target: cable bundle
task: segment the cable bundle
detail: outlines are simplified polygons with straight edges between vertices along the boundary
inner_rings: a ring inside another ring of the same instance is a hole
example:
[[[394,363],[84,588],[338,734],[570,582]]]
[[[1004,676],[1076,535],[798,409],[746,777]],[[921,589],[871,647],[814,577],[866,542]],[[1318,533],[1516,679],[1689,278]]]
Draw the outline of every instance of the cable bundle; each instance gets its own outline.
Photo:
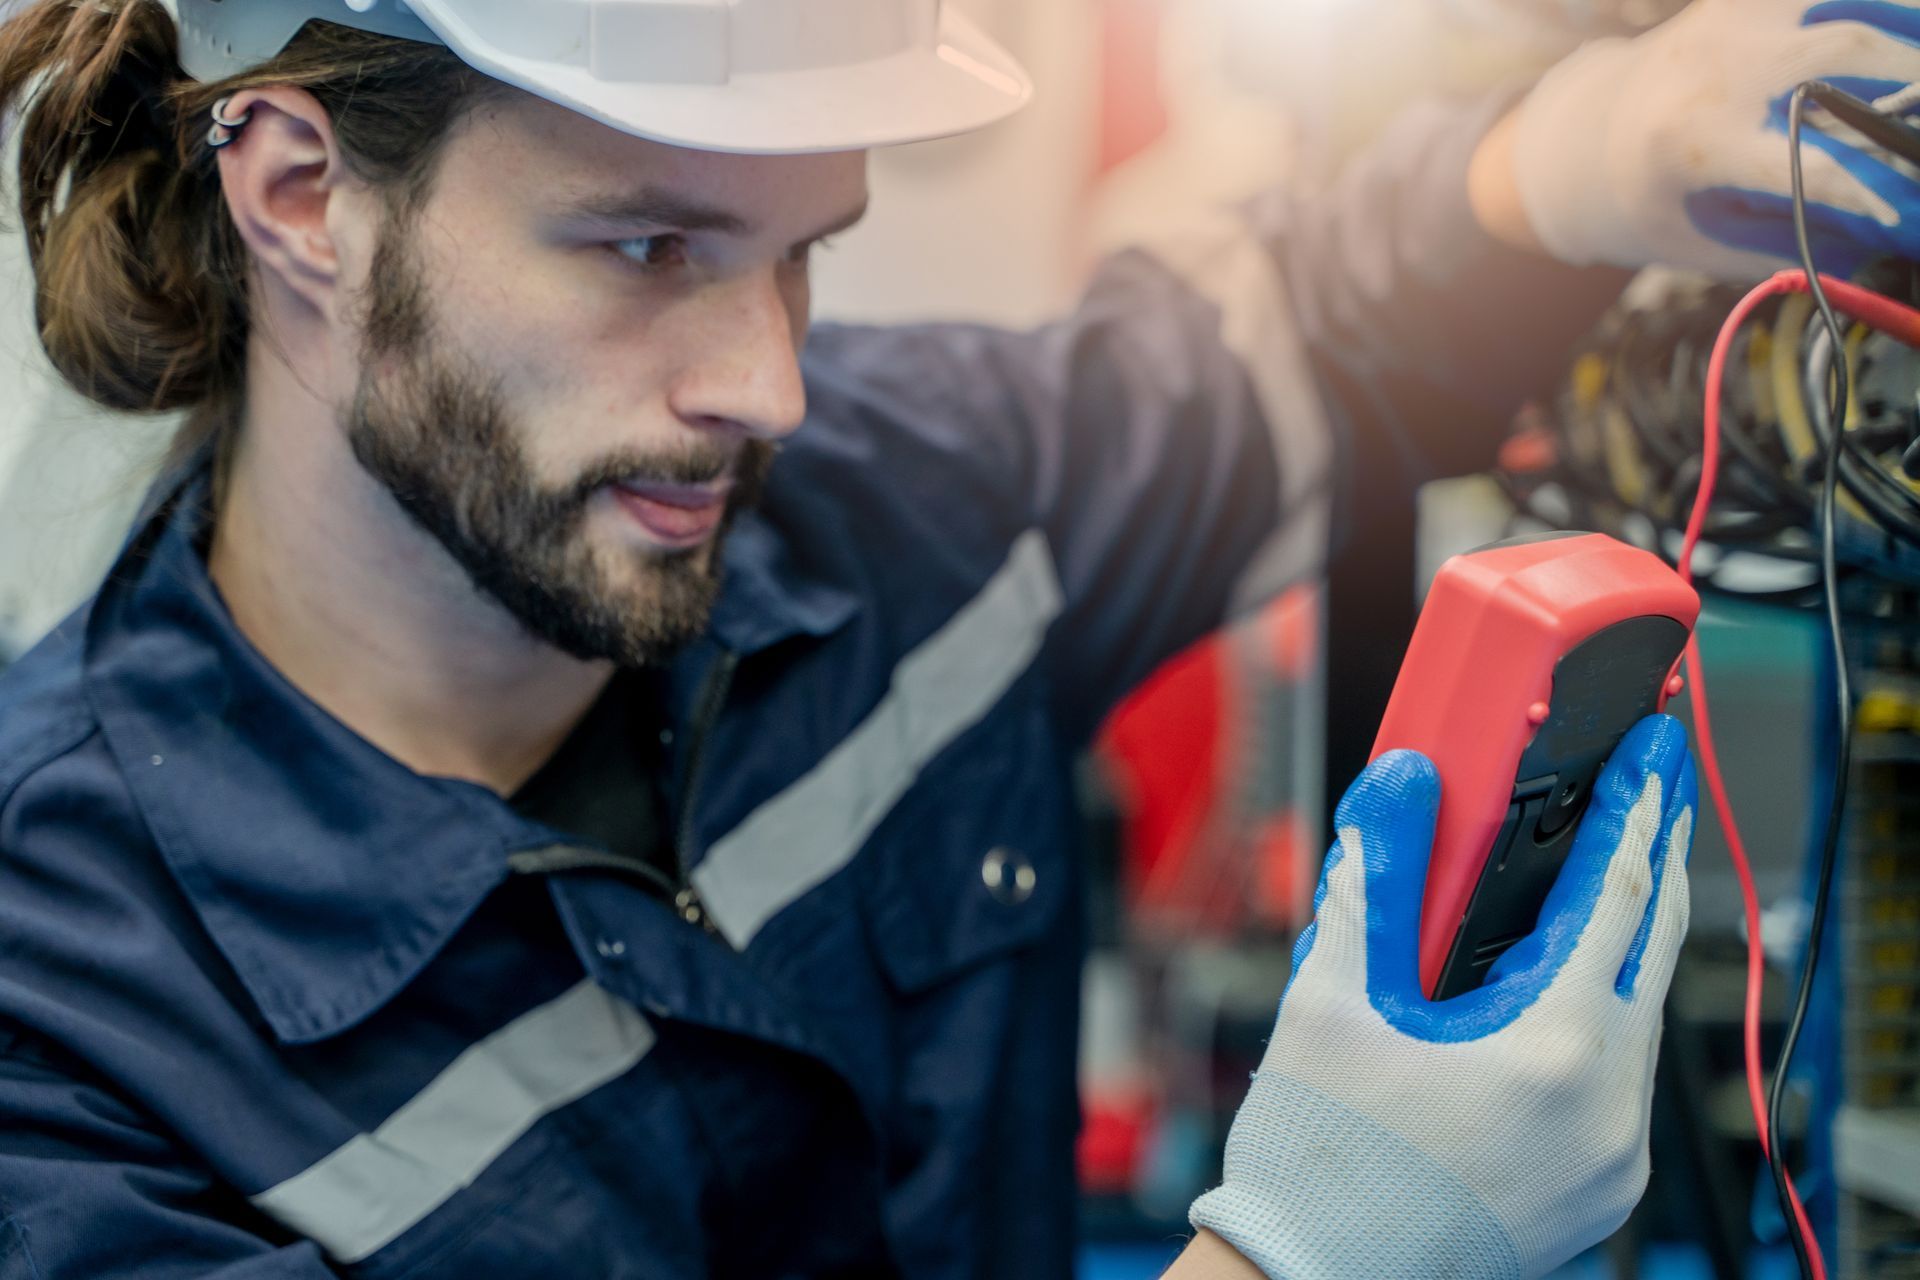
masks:
[[[1601,324],[1578,355],[1550,413],[1504,452],[1502,479],[1519,508],[1551,524],[1604,530],[1677,561],[1685,523],[1701,478],[1702,408],[1714,338],[1742,292],[1670,274],[1649,274]],[[1809,296],[1770,296],[1736,334],[1728,355],[1720,430],[1724,450],[1714,508],[1700,535],[1710,549],[1696,564],[1705,587],[1810,607],[1820,604],[1816,529],[1825,442],[1832,428],[1824,390],[1834,362],[1833,345]],[[1904,469],[1920,462],[1920,355],[1896,337],[1857,323],[1847,333],[1845,352],[1853,388],[1845,415],[1836,534],[1840,571],[1920,584],[1920,482]],[[1905,264],[1889,264],[1862,276],[1879,292],[1900,300],[1920,300],[1920,274]]]

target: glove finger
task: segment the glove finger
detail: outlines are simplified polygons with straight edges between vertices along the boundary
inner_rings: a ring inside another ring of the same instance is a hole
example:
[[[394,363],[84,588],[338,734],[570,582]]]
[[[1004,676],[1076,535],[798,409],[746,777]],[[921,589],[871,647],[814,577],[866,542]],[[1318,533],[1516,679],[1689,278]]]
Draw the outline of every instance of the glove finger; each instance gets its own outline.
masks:
[[[1422,905],[1441,795],[1439,773],[1427,756],[1404,750],[1384,754],[1362,774],[1366,785],[1345,796],[1335,819],[1341,831],[1364,831],[1367,911],[1365,976],[1369,995],[1377,999],[1384,996],[1398,1002],[1424,1002],[1419,972]]]
[[[1802,26],[1814,27],[1832,23],[1855,23],[1867,26],[1890,37],[1920,47],[1920,8],[1890,0],[1824,0],[1809,7],[1801,18]]]
[[[1802,162],[1803,180],[1809,206],[1829,208],[1869,219],[1882,228],[1893,226],[1914,206],[1913,179],[1892,166],[1872,144],[1849,133],[1828,131],[1819,113],[1809,113],[1803,133]],[[1719,130],[1727,136],[1716,144],[1716,158],[1712,171],[1719,188],[1790,198],[1790,156],[1787,135],[1785,98],[1776,101],[1777,130]],[[1790,204],[1783,210],[1790,219]]]
[[[1492,984],[1538,992],[1557,983],[1582,998],[1596,986],[1612,987],[1653,895],[1652,851],[1662,832],[1667,798],[1674,793],[1686,756],[1686,733],[1677,720],[1661,715],[1647,717],[1626,734],[1602,771],[1570,854],[1545,902],[1536,929],[1507,953],[1492,975]]]
[[[1688,256],[1687,265],[1732,280],[1751,280],[1798,261],[1788,183],[1788,157],[1783,135],[1765,132],[1725,130],[1730,138],[1719,150],[1715,166],[1716,185],[1686,193],[1676,214],[1699,235],[1725,249],[1724,253],[1701,252]],[[1915,184],[1879,158],[1809,128],[1802,151],[1810,245],[1821,268],[1846,275],[1875,256],[1920,250],[1920,217]]]
[[[1914,210],[1914,174],[1905,161],[1897,161],[1882,146],[1816,108],[1806,115],[1802,136],[1802,168],[1809,201],[1868,216],[1889,227]],[[1770,150],[1780,189],[1788,185],[1789,167],[1782,163],[1790,136],[1790,94],[1779,97],[1771,107],[1774,133],[1756,138],[1761,154],[1743,160],[1744,164],[1764,163]],[[1868,99],[1905,87],[1905,81],[1837,77],[1833,82],[1837,88]]]
[[[1788,197],[1718,187],[1689,195],[1684,202],[1689,216],[1707,238],[1725,248],[1722,252],[1689,253],[1685,259],[1690,269],[1705,271],[1733,283],[1748,283],[1798,261]],[[1808,216],[1809,244],[1819,270],[1828,275],[1850,276],[1874,259],[1889,255],[1912,256],[1903,243],[1912,242],[1920,249],[1920,226],[1891,229],[1864,215],[1846,213],[1826,206],[1810,206]]]
[[[1698,809],[1697,783],[1693,761],[1687,756],[1668,802],[1662,836],[1654,852],[1653,873],[1657,888],[1616,980],[1615,989],[1622,997],[1656,1007],[1663,1002],[1690,921],[1689,867],[1695,819]]]
[[[1353,913],[1354,908],[1344,900],[1354,892],[1343,876],[1341,899],[1329,907],[1328,902],[1335,870],[1348,858],[1342,842],[1337,839],[1326,855],[1313,900],[1313,918],[1297,938],[1292,949],[1289,976],[1281,998],[1281,1008],[1311,961],[1316,973],[1325,972],[1337,978],[1340,966],[1338,962],[1328,958],[1328,947],[1319,947],[1323,919],[1333,912]],[[1337,926],[1334,931],[1336,939],[1342,934]],[[1363,901],[1358,911],[1364,912]]]
[[[1913,172],[1901,169],[1881,146],[1810,102],[1804,119],[1802,161],[1809,202],[1870,216],[1883,225],[1892,225],[1914,205]],[[1778,190],[1787,186],[1788,167],[1782,163],[1790,136],[1791,91],[1775,98],[1769,108],[1770,132],[1751,139],[1760,145],[1741,157],[1742,166],[1772,163],[1776,177],[1768,186]],[[1825,76],[1831,86],[1868,101],[1908,87],[1908,76],[1920,76],[1920,52],[1907,51],[1908,70],[1896,78],[1853,76]]]
[[[1689,761],[1684,728],[1675,719],[1652,716],[1620,743],[1608,770],[1619,769],[1615,803],[1582,821],[1595,827],[1594,850],[1605,862],[1599,897],[1567,963],[1569,990],[1585,990],[1603,983],[1614,986],[1653,903],[1656,875],[1653,857],[1666,831],[1669,806]],[[1638,783],[1639,793],[1628,801],[1633,784]]]
[[[1675,857],[1662,870],[1652,909],[1654,919],[1646,947],[1639,957],[1637,972],[1630,974],[1623,968],[1622,979],[1616,982],[1616,993],[1636,1010],[1635,1016],[1647,1022],[1659,1022],[1691,919],[1690,875],[1684,858]],[[1685,840],[1691,840],[1694,810],[1686,810],[1676,828]]]
[[[1866,0],[1840,1],[1813,5],[1802,18],[1802,31],[1779,47],[1776,57],[1764,59],[1753,71],[1757,83],[1790,87],[1807,80],[1851,77],[1910,82],[1920,78],[1920,44],[1915,43],[1914,10],[1905,5]]]
[[[1305,938],[1298,971],[1331,970],[1343,986],[1370,988],[1380,982],[1418,994],[1419,915],[1440,792],[1438,772],[1427,758],[1413,751],[1393,751],[1370,763],[1344,795],[1334,815],[1338,840],[1328,857],[1309,941]]]

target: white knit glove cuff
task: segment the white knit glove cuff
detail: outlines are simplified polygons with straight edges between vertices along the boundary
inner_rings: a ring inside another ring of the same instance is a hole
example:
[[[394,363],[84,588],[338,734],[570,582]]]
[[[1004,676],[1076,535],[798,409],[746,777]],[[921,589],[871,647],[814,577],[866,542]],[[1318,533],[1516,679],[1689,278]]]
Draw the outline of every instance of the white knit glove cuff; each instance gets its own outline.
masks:
[[[1594,40],[1550,70],[1519,107],[1514,144],[1514,172],[1523,208],[1538,238],[1553,256],[1572,265],[1608,264],[1639,267],[1647,261],[1647,235],[1627,202],[1636,192],[1622,185],[1618,168],[1607,154],[1612,114],[1634,54],[1629,38]],[[1641,155],[1626,171],[1657,162],[1656,157]],[[1650,175],[1640,174],[1640,182],[1659,185]]]
[[[1415,1280],[1437,1276],[1471,1276],[1481,1280],[1518,1280],[1523,1271],[1514,1238],[1464,1182],[1401,1136],[1320,1091],[1270,1071],[1259,1072],[1233,1127],[1226,1153],[1223,1185],[1200,1197],[1189,1212],[1193,1227],[1213,1231],[1272,1280]]]

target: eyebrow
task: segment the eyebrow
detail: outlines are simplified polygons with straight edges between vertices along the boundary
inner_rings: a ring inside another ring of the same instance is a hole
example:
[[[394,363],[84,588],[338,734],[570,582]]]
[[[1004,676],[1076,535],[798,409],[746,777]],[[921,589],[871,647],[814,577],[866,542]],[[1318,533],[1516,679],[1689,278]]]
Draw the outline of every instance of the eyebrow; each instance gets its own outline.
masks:
[[[712,232],[737,236],[752,235],[756,224],[736,213],[703,203],[661,188],[645,187],[633,192],[586,197],[572,205],[572,214],[592,221],[619,226],[641,224],[668,227],[681,231]],[[839,234],[865,218],[869,203],[863,200],[859,207],[798,242],[805,243]]]

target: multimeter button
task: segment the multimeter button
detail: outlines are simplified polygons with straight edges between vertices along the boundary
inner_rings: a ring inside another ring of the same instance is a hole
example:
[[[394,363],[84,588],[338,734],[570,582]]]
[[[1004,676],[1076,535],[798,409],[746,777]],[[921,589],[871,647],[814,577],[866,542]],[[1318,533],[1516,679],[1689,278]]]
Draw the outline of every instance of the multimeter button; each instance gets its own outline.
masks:
[[[1544,842],[1555,836],[1579,815],[1582,809],[1580,784],[1577,779],[1570,779],[1564,783],[1557,782],[1543,799],[1535,834],[1537,840]]]
[[[1546,701],[1536,701],[1530,705],[1527,711],[1528,722],[1536,726],[1544,724],[1551,714],[1551,707]]]

